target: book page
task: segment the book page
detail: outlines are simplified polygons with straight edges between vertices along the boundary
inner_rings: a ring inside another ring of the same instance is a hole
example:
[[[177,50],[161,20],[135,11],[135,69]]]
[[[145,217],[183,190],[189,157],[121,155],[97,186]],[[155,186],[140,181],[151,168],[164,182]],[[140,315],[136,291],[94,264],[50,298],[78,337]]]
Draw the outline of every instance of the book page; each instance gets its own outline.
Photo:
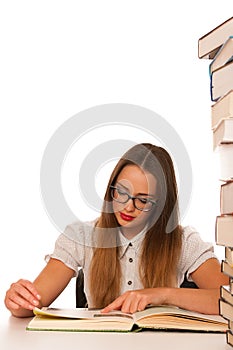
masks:
[[[94,317],[94,313],[95,314],[100,312],[97,310],[89,310],[85,308],[81,309],[68,309],[54,308],[50,308],[44,307],[41,309],[34,307],[33,312],[35,315],[60,318],[65,318],[84,319],[90,319]]]
[[[101,309],[95,309],[93,310],[86,308],[67,309],[57,308],[44,307],[41,309],[35,307],[33,311],[35,315],[40,316],[42,316],[54,318],[66,318],[77,319],[88,320],[99,319],[99,321],[106,319],[110,320],[114,319],[115,320],[119,319],[120,322],[123,319],[128,319],[131,323],[133,320],[133,315],[125,313],[122,312],[117,310],[107,313],[101,313]]]
[[[173,316],[178,315],[185,317],[183,318],[197,319],[207,321],[211,321],[223,323],[226,323],[224,319],[221,316],[217,315],[211,315],[203,314],[183,309],[173,306],[151,306],[143,311],[135,313],[134,318],[135,322],[147,318],[154,316],[154,317],[158,316],[175,315]]]

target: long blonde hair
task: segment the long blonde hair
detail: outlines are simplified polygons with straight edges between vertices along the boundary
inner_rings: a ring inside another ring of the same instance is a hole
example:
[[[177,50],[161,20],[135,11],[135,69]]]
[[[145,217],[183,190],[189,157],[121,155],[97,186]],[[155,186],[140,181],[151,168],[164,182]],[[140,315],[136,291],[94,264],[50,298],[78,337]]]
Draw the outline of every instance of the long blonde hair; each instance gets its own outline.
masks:
[[[119,296],[121,285],[121,270],[119,258],[119,247],[117,243],[118,225],[113,211],[108,209],[112,202],[110,190],[110,186],[114,185],[119,174],[126,165],[133,164],[150,173],[157,179],[158,189],[156,194],[158,197],[158,204],[150,215],[151,219],[142,246],[141,257],[139,271],[144,288],[171,286],[175,286],[178,260],[180,255],[182,240],[181,234],[182,230],[179,224],[179,214],[177,202],[178,194],[174,168],[172,160],[166,149],[147,143],[143,143],[134,146],[122,156],[112,173],[105,193],[104,202],[101,214],[97,224],[97,230],[103,228],[105,233],[100,234],[101,244],[94,249],[93,256],[90,267],[89,285],[92,298],[95,307],[101,308],[107,305]],[[104,247],[103,242],[103,234],[111,244]],[[171,229],[168,234],[168,223]]]

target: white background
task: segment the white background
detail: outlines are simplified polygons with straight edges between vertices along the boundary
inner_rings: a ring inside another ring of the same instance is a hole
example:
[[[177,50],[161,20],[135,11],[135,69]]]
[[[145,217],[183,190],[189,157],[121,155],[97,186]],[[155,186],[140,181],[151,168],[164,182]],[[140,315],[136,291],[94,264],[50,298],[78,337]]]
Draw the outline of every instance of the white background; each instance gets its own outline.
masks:
[[[45,212],[40,193],[40,165],[44,150],[51,136],[62,123],[80,111],[100,104],[121,102],[139,105],[157,112],[174,127],[184,142],[192,162],[193,172],[192,200],[183,224],[191,224],[199,230],[204,240],[215,242],[214,229],[215,218],[219,211],[219,186],[215,158],[212,151],[212,132],[210,128],[210,108],[211,104],[209,90],[208,60],[198,60],[197,39],[232,15],[232,0],[219,2],[212,0],[190,2],[178,0],[174,1],[129,1],[125,0],[111,1],[57,1],[44,0],[36,1],[9,1],[0,2],[0,24],[1,46],[0,63],[1,167],[0,197],[1,201],[0,291],[0,307],[3,308],[3,298],[10,283],[22,277],[33,280],[45,264],[44,255],[52,251],[55,239],[59,233]],[[74,306],[74,287],[72,283],[58,303],[62,306]],[[216,252],[221,260],[223,254],[223,247],[217,247]]]

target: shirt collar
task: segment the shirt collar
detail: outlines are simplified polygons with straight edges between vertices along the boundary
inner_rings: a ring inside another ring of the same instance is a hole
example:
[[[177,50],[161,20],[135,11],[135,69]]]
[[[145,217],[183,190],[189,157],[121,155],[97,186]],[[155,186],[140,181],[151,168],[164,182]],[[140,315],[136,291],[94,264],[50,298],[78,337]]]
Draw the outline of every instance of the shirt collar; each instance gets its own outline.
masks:
[[[132,247],[137,253],[140,248],[143,240],[147,231],[147,225],[146,225],[143,230],[136,235],[136,236],[131,239],[127,239],[123,234],[119,228],[118,233],[120,250],[119,258],[122,259],[125,254],[128,248],[132,245]]]

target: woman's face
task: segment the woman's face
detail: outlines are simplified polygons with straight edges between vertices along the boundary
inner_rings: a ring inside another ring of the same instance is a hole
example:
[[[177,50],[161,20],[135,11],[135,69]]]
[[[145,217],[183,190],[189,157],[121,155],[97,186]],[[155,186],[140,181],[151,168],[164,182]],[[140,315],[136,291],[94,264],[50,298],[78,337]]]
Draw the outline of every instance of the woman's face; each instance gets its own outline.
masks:
[[[147,199],[156,200],[156,180],[154,176],[148,172],[143,171],[141,168],[135,165],[126,165],[122,170],[118,176],[116,182],[114,186],[120,189],[121,192],[125,192],[130,195],[135,197],[139,197],[143,199]],[[130,199],[124,204],[113,200],[113,210],[118,223],[121,227],[122,232],[130,238],[131,238],[140,232],[144,227],[149,218],[149,217],[153,210],[146,212],[140,210],[135,207],[132,199]]]

